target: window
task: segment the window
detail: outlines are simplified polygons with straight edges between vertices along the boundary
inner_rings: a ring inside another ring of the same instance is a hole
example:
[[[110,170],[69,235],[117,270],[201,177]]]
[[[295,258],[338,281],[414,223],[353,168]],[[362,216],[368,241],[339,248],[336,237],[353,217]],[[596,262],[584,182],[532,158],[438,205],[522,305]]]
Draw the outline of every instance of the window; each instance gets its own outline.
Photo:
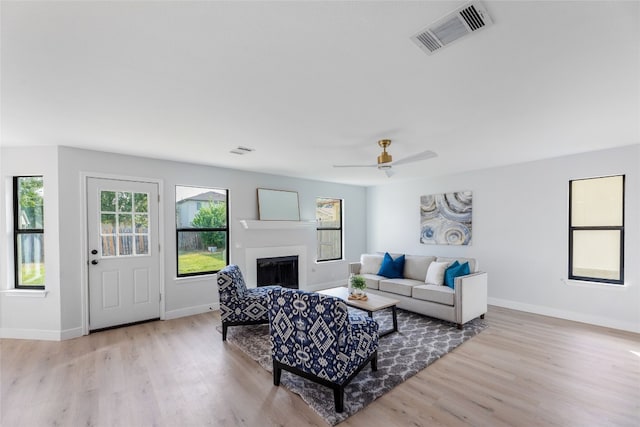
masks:
[[[101,226],[100,230],[102,257],[116,257],[149,255],[149,212],[148,205],[149,193],[110,191],[102,190],[100,194],[100,210]]]
[[[44,289],[45,279],[44,248],[43,197],[43,176],[13,177],[13,190],[14,246],[15,288],[24,289]]]
[[[569,279],[573,279],[616,284],[624,284],[624,175],[585,179],[570,181],[569,198]]]
[[[317,261],[329,261],[342,259],[342,200],[329,198],[316,198],[316,205],[317,235]]]
[[[180,186],[176,186],[176,225],[177,257],[177,273],[179,277],[216,273],[228,264],[228,243],[229,239],[228,224],[228,190],[222,189]]]

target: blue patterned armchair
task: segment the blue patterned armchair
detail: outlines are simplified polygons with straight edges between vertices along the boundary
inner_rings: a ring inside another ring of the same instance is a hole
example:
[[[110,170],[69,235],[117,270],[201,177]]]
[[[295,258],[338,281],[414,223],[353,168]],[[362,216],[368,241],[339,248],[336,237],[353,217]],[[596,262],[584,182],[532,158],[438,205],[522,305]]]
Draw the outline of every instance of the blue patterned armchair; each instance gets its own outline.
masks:
[[[241,271],[237,265],[229,265],[218,272],[217,280],[221,313],[222,329],[222,340],[226,340],[228,326],[268,323],[267,298],[267,290],[274,288],[279,288],[279,286],[267,286],[247,289]]]
[[[268,305],[273,364],[273,375],[274,385],[279,385],[281,374],[283,369],[333,389],[336,412],[343,412],[344,389],[360,370],[370,362],[373,371],[377,371],[378,324],[372,319],[364,315],[350,314],[345,303],[337,298],[321,294],[283,288],[277,288],[268,290]]]

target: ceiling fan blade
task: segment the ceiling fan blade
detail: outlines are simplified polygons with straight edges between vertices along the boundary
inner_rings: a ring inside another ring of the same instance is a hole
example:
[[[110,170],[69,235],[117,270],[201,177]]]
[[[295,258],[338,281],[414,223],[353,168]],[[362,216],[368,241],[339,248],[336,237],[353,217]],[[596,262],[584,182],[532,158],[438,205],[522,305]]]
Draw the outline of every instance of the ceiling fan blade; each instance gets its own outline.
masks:
[[[394,162],[393,163],[394,166],[413,162],[427,159],[437,157],[437,154],[432,151],[429,150],[409,156]]]
[[[363,164],[359,165],[333,165],[334,168],[338,168],[355,167],[376,167],[379,165],[375,164],[361,165]]]

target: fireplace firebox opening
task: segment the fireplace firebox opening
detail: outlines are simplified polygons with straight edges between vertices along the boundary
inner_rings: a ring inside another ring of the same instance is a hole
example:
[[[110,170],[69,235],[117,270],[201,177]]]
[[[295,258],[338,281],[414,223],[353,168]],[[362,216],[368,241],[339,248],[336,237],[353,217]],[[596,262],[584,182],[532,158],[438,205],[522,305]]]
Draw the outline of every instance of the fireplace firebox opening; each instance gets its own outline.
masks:
[[[298,274],[298,255],[293,256],[287,256],[268,258],[260,258],[256,260],[257,264],[257,287],[263,286],[276,285],[288,288],[295,289],[299,289]]]

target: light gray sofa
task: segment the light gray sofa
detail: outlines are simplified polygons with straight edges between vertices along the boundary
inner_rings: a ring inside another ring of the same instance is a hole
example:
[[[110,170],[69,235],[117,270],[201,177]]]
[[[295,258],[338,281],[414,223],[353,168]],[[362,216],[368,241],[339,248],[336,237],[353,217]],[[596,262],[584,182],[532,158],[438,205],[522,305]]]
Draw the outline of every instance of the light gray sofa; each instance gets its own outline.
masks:
[[[360,262],[353,262],[349,264],[349,272],[363,276],[367,284],[367,292],[369,292],[399,300],[398,307],[407,310],[455,323],[461,328],[463,324],[477,317],[483,318],[487,310],[487,273],[478,271],[478,263],[475,259],[465,258],[451,258],[416,255],[405,255],[405,261],[403,273],[404,278],[389,278],[377,275],[379,269],[383,259],[384,254],[362,254]],[[461,264],[468,261],[471,274],[464,276],[456,277],[454,289],[444,285],[424,283],[431,263],[435,261],[452,263],[457,260]],[[395,259],[400,255],[390,254]]]

